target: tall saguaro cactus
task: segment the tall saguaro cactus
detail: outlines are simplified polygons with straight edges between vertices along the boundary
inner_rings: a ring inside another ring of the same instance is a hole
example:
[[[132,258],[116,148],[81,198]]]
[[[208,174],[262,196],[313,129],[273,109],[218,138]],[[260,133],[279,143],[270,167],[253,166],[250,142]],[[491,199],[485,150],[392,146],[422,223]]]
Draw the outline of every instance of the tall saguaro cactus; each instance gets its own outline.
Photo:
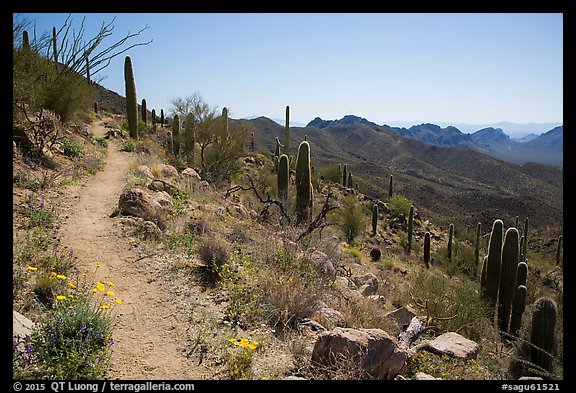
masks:
[[[390,175],[389,184],[389,190],[388,194],[389,198],[392,198],[393,194],[393,175]]]
[[[525,310],[526,301],[527,293],[527,289],[525,285],[521,285],[516,288],[512,305],[512,308],[510,324],[510,333],[514,336],[518,336],[518,333],[521,327],[523,314]]]
[[[347,164],[345,164],[343,165],[342,180],[342,184],[345,188],[347,186],[348,174]]]
[[[507,333],[509,329],[510,316],[512,304],[516,287],[516,275],[519,257],[519,233],[516,228],[511,227],[506,230],[504,237],[504,243],[502,248],[501,267],[498,300],[497,314],[499,330]]]
[[[53,51],[53,57],[55,65],[56,70],[58,70],[58,58],[57,39],[57,34],[56,27],[53,27],[53,35],[52,39]]]
[[[430,247],[431,241],[430,232],[426,231],[424,238],[424,263],[427,269],[430,265]]]
[[[415,206],[411,205],[409,210],[408,225],[408,229],[407,227],[408,232],[407,237],[408,235],[408,252],[410,252],[411,251],[412,241],[413,228],[414,214],[414,207]]]
[[[288,157],[289,156],[290,144],[290,133],[289,120],[290,110],[289,106],[286,106],[286,111],[285,128],[284,137],[285,153]]]
[[[24,30],[23,33],[22,49],[30,50],[30,45],[29,34],[27,30]]]
[[[160,114],[160,121],[161,127],[163,127],[165,119],[164,118],[164,113],[163,109],[161,109]]]
[[[528,237],[529,221],[528,216],[525,220],[524,226],[524,230],[523,234],[524,240],[523,247],[521,251],[521,254],[525,257],[523,258],[527,258],[527,253],[528,247],[527,249]]]
[[[132,63],[130,56],[125,57],[124,73],[126,96],[126,105],[129,133],[131,138],[138,139],[138,122],[137,115],[138,111],[137,102],[137,97],[135,81]]]
[[[552,357],[554,349],[554,334],[557,315],[557,305],[550,297],[541,297],[535,301],[535,308],[532,319],[531,340],[532,347],[530,356],[531,362],[552,373],[553,364]]]
[[[500,281],[500,273],[502,258],[503,226],[503,220],[496,219],[493,224],[489,242],[487,259],[486,262],[486,281],[485,292],[483,292],[484,298],[489,301],[491,306],[495,307],[497,303],[498,290]]]
[[[372,210],[372,215],[371,219],[372,225],[372,236],[375,236],[377,232],[378,212],[378,204],[374,204]]]
[[[195,128],[194,130],[195,122],[195,118],[193,113],[188,113],[186,117],[185,124],[185,149],[187,162],[189,166],[194,166],[195,140]]]
[[[278,194],[279,200],[286,201],[288,196],[289,174],[289,159],[286,154],[282,154],[279,159],[277,178]]]
[[[145,125],[146,125],[147,117],[147,106],[146,99],[142,99],[141,104],[141,117],[144,124]]]
[[[310,144],[306,141],[302,141],[299,146],[296,162],[295,184],[296,190],[296,214],[298,223],[304,223],[311,220],[313,207],[313,201],[311,177],[310,150]]]
[[[450,262],[452,261],[453,238],[454,236],[454,224],[451,223],[449,227],[449,233],[447,249],[447,257]]]
[[[173,119],[172,126],[172,132],[173,148],[173,152],[176,157],[178,157],[180,149],[180,120],[178,115],[176,114]]]

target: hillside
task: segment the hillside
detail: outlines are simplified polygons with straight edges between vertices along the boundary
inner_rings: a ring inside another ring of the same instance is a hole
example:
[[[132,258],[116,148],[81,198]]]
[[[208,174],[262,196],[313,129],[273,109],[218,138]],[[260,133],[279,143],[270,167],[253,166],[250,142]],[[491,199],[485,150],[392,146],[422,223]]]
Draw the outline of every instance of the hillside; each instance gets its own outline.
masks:
[[[516,216],[532,218],[536,226],[552,226],[562,229],[563,211],[563,195],[562,170],[551,166],[530,163],[522,165],[508,163],[463,147],[440,147],[401,137],[395,132],[362,124],[347,125],[328,125],[322,128],[311,126],[290,129],[296,137],[290,150],[296,152],[296,141],[307,137],[314,148],[314,156],[318,161],[318,168],[348,164],[359,183],[359,190],[375,198],[382,198],[387,195],[389,176],[393,175],[398,192],[404,194],[442,226],[455,222],[458,227],[475,226],[477,222],[492,222],[497,216],[511,223]],[[275,136],[281,139],[285,128],[268,119],[261,118],[239,123],[255,132],[257,148],[272,152]]]

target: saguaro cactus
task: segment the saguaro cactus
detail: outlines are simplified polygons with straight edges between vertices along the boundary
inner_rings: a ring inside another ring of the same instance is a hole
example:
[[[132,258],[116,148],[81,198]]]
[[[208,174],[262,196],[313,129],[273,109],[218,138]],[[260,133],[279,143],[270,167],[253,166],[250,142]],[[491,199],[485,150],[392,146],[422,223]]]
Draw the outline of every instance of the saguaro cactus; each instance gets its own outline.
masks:
[[[343,168],[342,177],[342,184],[345,188],[347,186],[348,174],[347,164],[344,164]]]
[[[428,267],[429,269],[430,261],[430,244],[431,240],[430,236],[430,232],[426,231],[424,238],[424,263],[427,269]]]
[[[58,58],[57,39],[57,34],[56,27],[53,27],[53,35],[52,39],[53,51],[53,57],[55,65],[56,70],[58,70]]]
[[[193,113],[188,113],[186,117],[185,126],[185,149],[187,162],[190,167],[194,165],[195,141],[195,132],[194,128],[195,122],[195,118]]]
[[[313,207],[313,201],[311,177],[310,152],[310,147],[308,141],[302,141],[299,146],[296,162],[295,184],[296,190],[296,207],[297,223],[303,223],[311,220]]]
[[[414,207],[415,206],[411,205],[409,210],[408,225],[407,229],[408,231],[407,235],[408,239],[408,250],[410,253],[411,249],[412,241],[413,227],[414,211]]]
[[[164,118],[164,113],[163,109],[161,109],[160,114],[160,121],[161,127],[163,127],[165,119]]]
[[[288,157],[289,156],[290,144],[290,136],[289,117],[290,111],[289,106],[286,106],[286,113],[285,128],[284,137],[285,153]]]
[[[174,117],[172,123],[172,132],[173,148],[173,152],[175,156],[179,156],[180,146],[180,120],[178,115],[174,115]]]
[[[530,356],[531,362],[550,372],[553,371],[552,357],[554,349],[554,335],[557,316],[557,305],[550,297],[541,297],[535,301],[535,308],[532,319],[531,340],[532,347]]]
[[[481,227],[481,223],[477,223],[476,233],[475,246],[475,263],[477,268],[480,268],[480,245]]]
[[[483,293],[483,295],[489,302],[492,307],[495,307],[497,303],[498,290],[500,281],[500,273],[502,257],[503,225],[503,221],[498,219],[494,221],[490,237],[486,265],[486,289]]]
[[[349,188],[353,188],[353,176],[351,171],[348,171],[348,176],[347,185],[345,185]]]
[[[454,228],[454,224],[451,223],[449,227],[449,233],[447,249],[447,255],[448,261],[452,262],[452,252],[453,244]]]
[[[23,31],[23,36],[22,47],[23,49],[30,50],[29,32],[26,30]]]
[[[138,139],[138,127],[137,114],[138,110],[137,105],[137,97],[135,81],[132,63],[130,56],[126,56],[125,58],[124,75],[125,79],[126,101],[127,116],[129,133],[131,138]]]
[[[282,154],[279,159],[277,179],[278,192],[278,196],[280,200],[284,201],[288,198],[289,175],[289,159],[286,154]]]
[[[525,310],[526,301],[527,293],[527,289],[525,285],[521,285],[516,288],[512,305],[512,310],[510,324],[510,332],[513,336],[517,336],[521,326],[523,314]]]
[[[497,314],[499,330],[503,332],[509,332],[510,314],[516,286],[516,275],[519,257],[519,233],[516,228],[511,227],[506,230],[504,237],[504,242],[502,250],[500,280],[498,298],[498,305]]]
[[[523,235],[524,239],[523,247],[521,253],[524,257],[525,258],[527,258],[527,251],[528,237],[529,221],[528,216],[525,220],[524,227],[524,231]]]
[[[144,124],[146,125],[147,119],[147,110],[146,99],[142,99],[141,104],[141,117]]]
[[[157,119],[156,118],[156,114],[155,109],[152,109],[151,114],[151,118],[153,129],[156,130],[156,123]]]
[[[390,175],[389,184],[389,190],[388,194],[389,198],[392,198],[393,194],[393,175]]]
[[[372,236],[375,236],[377,231],[378,213],[378,204],[374,204],[372,210],[372,215],[371,219],[372,225]]]

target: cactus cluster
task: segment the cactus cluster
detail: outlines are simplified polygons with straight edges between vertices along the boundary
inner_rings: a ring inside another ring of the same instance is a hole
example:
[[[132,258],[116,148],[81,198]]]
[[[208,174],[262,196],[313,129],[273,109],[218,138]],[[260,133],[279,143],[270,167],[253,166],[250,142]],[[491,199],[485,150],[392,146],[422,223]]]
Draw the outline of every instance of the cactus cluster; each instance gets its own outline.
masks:
[[[552,373],[553,363],[552,355],[554,351],[554,334],[557,316],[557,305],[550,297],[541,297],[534,302],[535,309],[532,318],[532,323],[530,340],[532,344],[530,354],[530,361],[534,364]]]

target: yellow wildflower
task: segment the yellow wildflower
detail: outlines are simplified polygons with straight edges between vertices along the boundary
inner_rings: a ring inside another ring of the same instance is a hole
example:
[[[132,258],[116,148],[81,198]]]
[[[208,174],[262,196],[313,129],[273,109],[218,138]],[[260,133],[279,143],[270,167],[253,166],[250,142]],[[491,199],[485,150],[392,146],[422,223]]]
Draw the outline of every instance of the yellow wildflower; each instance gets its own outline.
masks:
[[[69,282],[67,284],[69,288],[73,289],[77,287],[73,284],[74,283]]]
[[[101,305],[100,308],[103,309],[109,309],[110,307],[110,305],[104,304],[106,305]]]
[[[96,268],[100,268],[101,266],[101,264],[97,263],[96,264]]]
[[[92,289],[93,294],[94,293],[97,293],[97,289]]]
[[[38,269],[37,267],[29,266],[26,268],[31,271],[37,271]]]
[[[68,297],[61,295],[59,295],[55,297],[57,298],[55,299],[60,300],[64,300]]]
[[[108,285],[111,286],[115,286],[115,284],[113,282],[109,281],[108,280]]]
[[[112,291],[108,291],[107,290],[106,295],[110,296],[114,296],[114,292]]]
[[[256,349],[256,345],[250,344],[247,345],[247,346],[249,349],[254,350]]]
[[[65,275],[56,275],[56,278],[63,280],[67,278]]]
[[[52,272],[49,277],[50,280],[54,280],[56,277],[58,275],[54,272]]]
[[[104,284],[100,282],[97,282],[96,285],[96,289],[101,292],[104,292],[105,288]]]
[[[117,298],[116,300],[115,298],[116,303],[120,305],[121,303],[122,305],[123,300]]]

